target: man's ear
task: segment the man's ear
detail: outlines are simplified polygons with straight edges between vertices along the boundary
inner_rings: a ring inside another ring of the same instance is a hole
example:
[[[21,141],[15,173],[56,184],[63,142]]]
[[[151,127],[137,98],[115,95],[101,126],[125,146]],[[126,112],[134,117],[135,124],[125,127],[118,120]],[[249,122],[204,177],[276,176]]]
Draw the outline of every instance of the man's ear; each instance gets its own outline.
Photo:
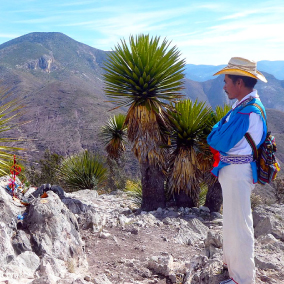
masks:
[[[241,87],[242,85],[243,87],[244,83],[242,79],[240,78],[238,78],[236,82],[236,85]]]

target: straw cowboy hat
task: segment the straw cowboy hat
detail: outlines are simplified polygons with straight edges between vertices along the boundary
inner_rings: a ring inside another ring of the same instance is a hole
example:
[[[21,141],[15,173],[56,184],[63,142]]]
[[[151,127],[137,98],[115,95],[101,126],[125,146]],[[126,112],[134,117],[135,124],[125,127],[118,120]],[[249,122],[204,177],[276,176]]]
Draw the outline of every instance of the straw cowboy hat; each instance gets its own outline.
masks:
[[[227,74],[233,75],[246,76],[261,80],[262,81],[266,83],[267,81],[263,74],[257,70],[257,63],[254,61],[239,57],[232,57],[229,62],[228,65],[221,70],[214,74],[214,75]]]

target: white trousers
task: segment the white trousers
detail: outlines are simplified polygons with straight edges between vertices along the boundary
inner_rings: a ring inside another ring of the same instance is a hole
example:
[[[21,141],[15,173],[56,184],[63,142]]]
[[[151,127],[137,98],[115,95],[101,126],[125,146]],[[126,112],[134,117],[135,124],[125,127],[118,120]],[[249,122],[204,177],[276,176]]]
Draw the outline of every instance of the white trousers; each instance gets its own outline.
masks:
[[[223,199],[223,261],[228,267],[230,277],[238,284],[254,284],[255,282],[254,244],[254,238],[253,223],[250,198],[251,192],[254,187],[251,166],[250,164],[231,164],[221,169],[219,173],[219,181],[222,187]]]

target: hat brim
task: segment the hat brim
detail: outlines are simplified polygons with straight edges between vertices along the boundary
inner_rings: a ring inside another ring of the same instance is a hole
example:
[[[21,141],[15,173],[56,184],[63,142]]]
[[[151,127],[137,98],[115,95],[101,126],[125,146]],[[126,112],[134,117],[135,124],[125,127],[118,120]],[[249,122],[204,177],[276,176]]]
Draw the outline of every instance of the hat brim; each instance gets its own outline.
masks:
[[[225,74],[232,75],[246,76],[254,78],[262,81],[266,83],[267,83],[267,81],[263,74],[257,70],[256,73],[252,73],[244,70],[242,70],[235,68],[226,68],[226,67],[212,75],[214,76],[217,75]]]

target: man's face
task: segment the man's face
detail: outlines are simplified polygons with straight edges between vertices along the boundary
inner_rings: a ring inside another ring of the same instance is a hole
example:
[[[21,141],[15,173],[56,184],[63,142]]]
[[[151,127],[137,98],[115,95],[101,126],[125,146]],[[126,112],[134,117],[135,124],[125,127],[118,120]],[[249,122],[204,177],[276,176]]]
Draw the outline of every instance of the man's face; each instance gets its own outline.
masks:
[[[231,78],[230,79],[226,73],[225,77],[224,82],[225,83],[223,88],[227,95],[230,100],[238,98],[238,97],[240,94],[239,85],[238,87],[238,82],[237,82],[234,84]]]

